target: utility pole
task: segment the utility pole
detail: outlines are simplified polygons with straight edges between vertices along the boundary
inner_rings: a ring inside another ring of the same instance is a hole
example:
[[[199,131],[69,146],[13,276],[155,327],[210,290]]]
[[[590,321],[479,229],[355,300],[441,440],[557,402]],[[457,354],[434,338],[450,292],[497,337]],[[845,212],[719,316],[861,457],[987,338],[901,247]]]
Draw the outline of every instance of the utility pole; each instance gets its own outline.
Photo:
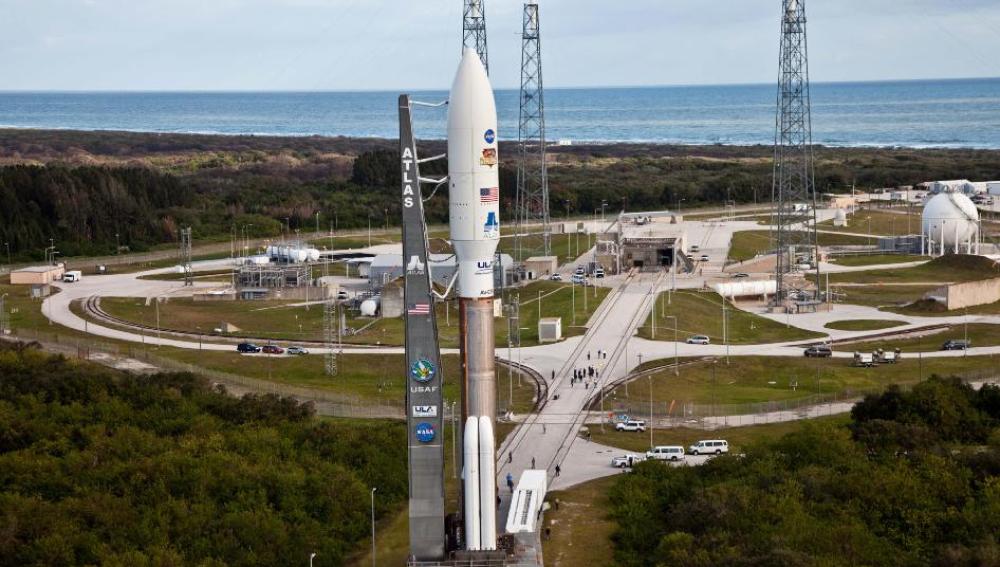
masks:
[[[816,217],[816,204],[814,166],[811,132],[811,119],[805,5],[805,0],[782,0],[780,63],[772,195],[776,228],[774,234],[777,256],[775,273],[777,291],[774,297],[775,307],[785,306],[795,286],[792,275],[797,264],[796,255],[801,253],[809,257],[819,281],[819,256]]]

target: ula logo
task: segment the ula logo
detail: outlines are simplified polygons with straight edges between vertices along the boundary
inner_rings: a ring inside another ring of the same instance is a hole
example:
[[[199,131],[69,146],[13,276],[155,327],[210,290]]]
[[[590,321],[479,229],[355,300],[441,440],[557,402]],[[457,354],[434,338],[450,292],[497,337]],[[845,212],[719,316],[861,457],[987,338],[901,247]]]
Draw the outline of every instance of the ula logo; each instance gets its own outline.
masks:
[[[432,442],[435,438],[436,434],[434,426],[429,423],[424,422],[417,425],[416,430],[416,437],[419,442],[424,443]]]
[[[430,418],[437,417],[438,412],[437,410],[437,406],[429,405],[424,406],[412,406],[413,417]]]
[[[481,261],[477,262],[477,268],[482,269],[492,269],[492,265],[493,263],[489,261]]]

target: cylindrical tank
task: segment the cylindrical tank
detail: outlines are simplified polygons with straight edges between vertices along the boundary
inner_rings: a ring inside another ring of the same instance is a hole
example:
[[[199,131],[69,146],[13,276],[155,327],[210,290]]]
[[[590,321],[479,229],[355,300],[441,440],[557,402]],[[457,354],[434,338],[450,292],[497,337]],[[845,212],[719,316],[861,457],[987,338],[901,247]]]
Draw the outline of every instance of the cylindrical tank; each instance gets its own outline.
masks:
[[[847,212],[843,209],[837,209],[835,213],[834,222],[834,226],[839,227],[843,227],[847,226]]]
[[[360,308],[361,315],[365,317],[375,317],[378,311],[380,303],[380,298],[377,296],[365,300],[361,303]]]
[[[248,263],[256,265],[266,265],[270,263],[270,257],[267,255],[254,255],[256,256],[251,256],[247,259]]]
[[[977,232],[979,223],[979,214],[977,208],[967,196],[956,192],[946,192],[934,196],[927,203],[924,209],[922,221],[924,235],[934,242],[939,244],[943,243],[946,248],[954,248],[956,244],[963,244],[974,238]]]

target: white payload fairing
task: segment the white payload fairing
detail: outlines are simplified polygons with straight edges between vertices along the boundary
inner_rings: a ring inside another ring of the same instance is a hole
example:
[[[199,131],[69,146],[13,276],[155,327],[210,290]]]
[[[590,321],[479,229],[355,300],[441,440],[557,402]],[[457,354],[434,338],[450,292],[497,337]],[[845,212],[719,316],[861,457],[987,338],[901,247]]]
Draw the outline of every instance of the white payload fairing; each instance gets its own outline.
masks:
[[[460,320],[463,414],[463,496],[466,548],[470,550],[493,550],[497,548],[496,473],[494,422],[496,411],[493,316],[494,262],[500,238],[497,116],[494,95],[485,68],[476,52],[470,49],[465,51],[451,90],[448,118],[449,204],[451,239],[458,261],[458,284]]]

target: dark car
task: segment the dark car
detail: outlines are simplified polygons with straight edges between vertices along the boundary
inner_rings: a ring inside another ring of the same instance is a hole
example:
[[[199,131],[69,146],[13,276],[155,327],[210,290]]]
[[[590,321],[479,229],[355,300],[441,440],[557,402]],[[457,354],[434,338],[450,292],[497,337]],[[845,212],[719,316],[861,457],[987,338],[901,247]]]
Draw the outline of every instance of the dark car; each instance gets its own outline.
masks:
[[[267,354],[284,354],[284,349],[275,345],[267,345],[263,347],[263,352]]]
[[[816,358],[832,357],[832,350],[830,347],[819,345],[815,345],[807,348],[804,352],[804,357],[818,357]]]
[[[237,351],[241,353],[257,353],[261,352],[261,348],[251,343],[240,343],[237,347]]]
[[[948,351],[955,350],[965,350],[971,347],[971,341],[961,340],[947,340],[942,346],[942,350]]]

